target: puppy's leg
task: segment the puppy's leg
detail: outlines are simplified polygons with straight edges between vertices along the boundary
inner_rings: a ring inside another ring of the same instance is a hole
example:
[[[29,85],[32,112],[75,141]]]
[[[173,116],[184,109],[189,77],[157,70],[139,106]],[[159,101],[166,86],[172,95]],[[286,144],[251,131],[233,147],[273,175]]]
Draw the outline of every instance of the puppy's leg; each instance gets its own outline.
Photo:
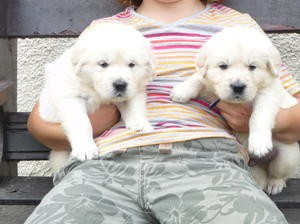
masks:
[[[71,98],[60,101],[57,108],[59,116],[61,119],[61,124],[65,131],[65,133],[69,140],[71,145],[72,150],[71,152],[71,156],[76,158],[80,160],[84,160],[91,159],[98,156],[98,152],[97,147],[93,139],[92,127],[89,118],[88,118],[86,106],[84,100],[76,98]]]
[[[258,165],[251,167],[251,172],[253,176],[254,179],[258,185],[258,187],[262,190],[264,190],[266,188],[267,182],[267,172],[265,168]]]
[[[201,90],[202,86],[202,81],[203,79],[201,74],[199,73],[201,72],[197,72],[193,74],[193,75],[183,82],[178,84],[172,89],[171,94],[171,99],[176,102],[183,103],[188,102],[189,100],[198,96]]]
[[[119,103],[117,105],[119,109],[126,126],[129,130],[138,131],[148,132],[153,130],[153,128],[149,122],[147,118],[146,100],[146,96],[145,93],[138,93],[131,99],[125,102]]]
[[[272,141],[272,128],[274,127],[276,116],[280,108],[281,98],[280,93],[276,92],[278,88],[273,85],[266,88],[259,93],[255,100],[253,107],[253,111],[250,118],[249,125],[249,145],[248,149],[250,153],[257,157],[261,157],[265,155],[272,150],[273,146]]]
[[[274,144],[277,149],[278,149],[278,153],[276,157],[270,162],[268,169],[268,180],[266,188],[266,192],[269,194],[276,194],[281,192],[282,190],[286,185],[285,181],[290,177],[296,173],[299,162],[300,156],[299,147],[298,143],[287,144],[279,142],[275,140],[274,139]]]
[[[70,154],[70,151],[56,151],[52,150],[50,153],[49,159],[51,168],[53,174],[57,173],[63,166],[69,158]]]

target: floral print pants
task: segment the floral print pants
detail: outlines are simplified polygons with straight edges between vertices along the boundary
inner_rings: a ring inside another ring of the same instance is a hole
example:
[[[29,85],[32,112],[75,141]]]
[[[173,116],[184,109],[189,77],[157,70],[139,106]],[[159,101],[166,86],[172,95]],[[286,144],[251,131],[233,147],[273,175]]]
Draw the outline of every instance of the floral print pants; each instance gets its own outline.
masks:
[[[114,224],[150,224],[154,223],[175,224],[215,223],[220,224],[255,224],[259,223],[266,224],[272,223],[276,224],[287,223],[283,215],[265,193],[257,188],[239,151],[237,144],[233,140],[220,138],[209,138],[184,142],[174,143],[171,152],[161,151],[157,145],[140,147],[129,150],[123,154],[111,156],[98,160],[92,160],[84,162],[70,161],[54,178],[55,187],[49,192],[25,223],[30,224]]]

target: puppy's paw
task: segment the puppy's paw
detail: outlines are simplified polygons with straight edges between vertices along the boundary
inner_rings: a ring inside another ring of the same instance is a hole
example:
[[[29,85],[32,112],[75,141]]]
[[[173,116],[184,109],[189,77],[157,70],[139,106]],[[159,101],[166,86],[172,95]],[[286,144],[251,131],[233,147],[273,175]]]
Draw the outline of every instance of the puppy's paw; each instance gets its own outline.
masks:
[[[146,122],[141,130],[141,132],[144,132],[145,133],[153,131],[154,129],[152,125],[150,123]]]
[[[80,149],[82,150],[78,149],[72,150],[71,155],[71,157],[75,158],[81,161],[94,159],[98,157],[98,149],[95,145],[94,147],[87,147]]]
[[[181,83],[177,85],[172,89],[172,90],[170,95],[172,100],[176,102],[182,103],[186,103],[187,102],[192,98],[191,95],[191,91],[185,83]]]
[[[137,121],[133,121],[127,124],[126,126],[129,130],[134,131],[146,132],[150,132],[154,130],[154,129],[150,123],[146,121],[141,121],[135,120]]]
[[[265,189],[264,189],[267,194],[272,195],[280,193],[283,189],[284,188],[286,187],[286,183],[284,179],[276,178],[270,178],[268,181],[266,186]]]
[[[265,131],[263,132],[259,132],[251,133],[249,136],[249,148],[248,146],[249,153],[255,157],[261,158],[262,157],[269,153],[273,148],[272,140],[272,136],[271,132]]]

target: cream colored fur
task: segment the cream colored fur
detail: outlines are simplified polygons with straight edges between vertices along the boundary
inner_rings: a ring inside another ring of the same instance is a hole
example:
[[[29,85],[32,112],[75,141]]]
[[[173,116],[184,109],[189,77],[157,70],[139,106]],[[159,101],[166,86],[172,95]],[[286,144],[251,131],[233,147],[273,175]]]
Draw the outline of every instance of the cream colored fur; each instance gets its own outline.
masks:
[[[142,34],[131,27],[119,24],[109,23],[101,23],[95,25],[81,35],[75,44],[52,63],[46,66],[46,81],[40,97],[40,115],[45,121],[61,123],[70,142],[72,148],[70,156],[81,160],[92,159],[98,157],[98,148],[93,140],[92,129],[87,113],[92,113],[102,104],[116,103],[127,128],[134,131],[151,131],[152,127],[148,121],[146,115],[146,101],[145,86],[154,74],[154,63],[149,42]],[[68,157],[68,153],[62,152],[52,151],[50,158],[54,172],[57,171]]]
[[[175,86],[172,91],[171,96],[174,101],[183,103],[188,101],[192,98],[199,96],[209,101],[214,100],[218,98],[225,102],[238,103],[242,103],[249,102],[253,103],[253,109],[249,124],[249,136],[241,133],[237,133],[238,137],[248,148],[250,154],[257,157],[261,157],[267,154],[275,147],[279,150],[276,158],[264,166],[257,166],[253,168],[253,173],[256,180],[260,187],[270,194],[276,194],[282,191],[285,186],[285,181],[295,173],[299,163],[299,146],[297,142],[290,144],[286,144],[278,141],[272,138],[272,129],[275,124],[275,118],[280,108],[286,108],[291,107],[297,104],[297,100],[289,94],[282,86],[278,78],[281,63],[281,58],[279,52],[264,33],[253,28],[239,27],[233,27],[225,29],[214,36],[201,48],[196,61],[197,72],[185,81]]]

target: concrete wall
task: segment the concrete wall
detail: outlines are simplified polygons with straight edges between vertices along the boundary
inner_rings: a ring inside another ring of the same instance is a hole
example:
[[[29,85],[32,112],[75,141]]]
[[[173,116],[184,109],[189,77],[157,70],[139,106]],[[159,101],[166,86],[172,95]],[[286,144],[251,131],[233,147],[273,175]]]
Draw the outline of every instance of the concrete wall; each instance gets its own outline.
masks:
[[[43,71],[45,63],[52,61],[74,42],[74,39],[52,39],[44,38],[42,39],[19,39],[16,41],[17,45],[17,68],[18,78],[17,87],[18,85],[17,94],[18,92],[17,101],[17,111],[30,111],[39,94],[42,87],[43,79]],[[273,42],[279,49],[283,57],[283,61],[287,64],[291,71],[298,75],[297,77],[300,81],[300,34],[290,33],[292,34],[271,34],[269,35]],[[21,162],[19,165],[19,170],[21,175],[49,175],[49,170],[46,163],[40,163],[36,166],[36,162]]]

